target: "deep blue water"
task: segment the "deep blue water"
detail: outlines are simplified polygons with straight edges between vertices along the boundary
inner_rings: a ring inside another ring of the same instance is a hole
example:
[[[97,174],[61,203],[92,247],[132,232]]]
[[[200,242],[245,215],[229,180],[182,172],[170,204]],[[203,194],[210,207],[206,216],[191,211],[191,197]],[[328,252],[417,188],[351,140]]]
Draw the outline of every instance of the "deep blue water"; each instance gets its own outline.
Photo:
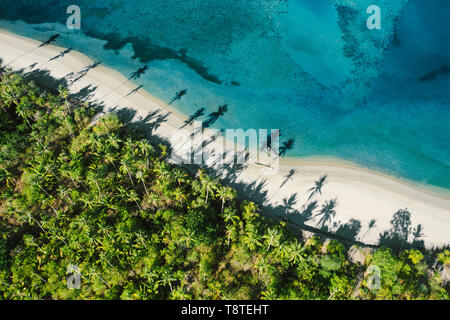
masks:
[[[294,147],[287,156],[329,156],[343,159],[402,178],[425,184],[450,188],[450,71],[450,0],[362,0],[358,1],[338,0],[153,0],[77,1],[82,11],[82,30],[70,31],[65,27],[66,9],[73,1],[49,0],[3,0],[0,4],[0,27],[41,40],[56,32],[62,34],[57,44],[74,48],[127,75],[146,63],[151,69],[135,84],[143,84],[148,91],[162,100],[169,101],[176,91],[187,89],[189,93],[173,106],[188,115],[205,106],[207,115],[223,104],[229,104],[229,110],[214,126],[220,128],[255,128],[282,129],[282,140],[295,139]],[[382,30],[368,30],[365,23],[367,18],[366,9],[371,4],[378,4],[382,11]]]

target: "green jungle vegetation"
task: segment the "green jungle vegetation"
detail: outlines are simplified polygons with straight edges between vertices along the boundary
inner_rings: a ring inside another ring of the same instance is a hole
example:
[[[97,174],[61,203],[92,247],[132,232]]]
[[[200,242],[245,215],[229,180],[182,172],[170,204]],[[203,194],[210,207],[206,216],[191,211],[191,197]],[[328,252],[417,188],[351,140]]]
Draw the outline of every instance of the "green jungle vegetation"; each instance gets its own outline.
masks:
[[[449,299],[449,286],[443,283],[439,270],[450,261],[450,251],[442,249],[427,252],[411,249],[395,252],[383,246],[368,253],[363,263],[352,262],[345,246],[334,239],[326,243],[316,235],[305,240],[297,238],[285,223],[264,218],[255,203],[238,199],[236,191],[201,170],[194,176],[184,169],[167,163],[168,146],[150,142],[139,129],[130,127],[115,114],[109,114],[92,124],[97,111],[90,105],[71,98],[67,89],[63,85],[52,93],[17,74],[6,71],[1,75],[0,90],[0,292],[1,299]],[[374,274],[367,271],[372,264],[378,266],[381,273],[379,289],[370,289]],[[81,274],[80,289],[67,287],[67,277]],[[79,266],[79,274],[67,267],[71,265]]]

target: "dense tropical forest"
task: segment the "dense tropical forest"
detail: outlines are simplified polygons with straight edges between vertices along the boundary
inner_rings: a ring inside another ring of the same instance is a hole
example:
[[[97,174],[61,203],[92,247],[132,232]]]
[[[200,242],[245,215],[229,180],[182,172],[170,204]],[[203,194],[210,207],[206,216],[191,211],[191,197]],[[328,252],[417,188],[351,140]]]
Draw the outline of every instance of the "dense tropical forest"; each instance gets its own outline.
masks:
[[[449,299],[449,286],[443,282],[440,271],[444,265],[450,263],[450,251],[444,249],[427,252],[411,248],[397,252],[384,247],[361,251],[366,253],[361,261],[354,261],[345,245],[334,240],[326,241],[317,236],[303,238],[295,237],[286,223],[265,218],[254,203],[240,199],[233,190],[202,170],[195,175],[167,162],[168,146],[155,142],[137,127],[125,122],[116,114],[109,114],[97,119],[98,109],[73,98],[63,85],[53,93],[14,73],[3,71],[0,84],[0,280],[0,298],[5,299]],[[81,279],[80,289],[68,287],[66,280],[72,271],[67,268],[72,265],[78,266]],[[371,269],[375,264],[381,271],[379,287],[373,288]]]

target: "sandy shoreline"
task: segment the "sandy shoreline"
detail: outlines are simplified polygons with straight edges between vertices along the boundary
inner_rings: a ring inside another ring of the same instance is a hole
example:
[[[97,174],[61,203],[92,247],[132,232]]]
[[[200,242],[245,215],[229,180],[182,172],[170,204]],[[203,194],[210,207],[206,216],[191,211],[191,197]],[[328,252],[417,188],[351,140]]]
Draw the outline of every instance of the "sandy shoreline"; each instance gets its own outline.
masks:
[[[390,221],[397,210],[407,208],[411,213],[412,227],[422,224],[424,237],[419,239],[424,241],[427,247],[450,244],[450,198],[445,189],[435,192],[430,188],[419,185],[414,185],[369,169],[361,168],[351,163],[324,159],[307,158],[301,160],[289,158],[281,161],[278,174],[271,176],[261,176],[261,168],[255,165],[251,165],[238,175],[240,182],[249,184],[255,181],[260,182],[265,179],[263,190],[267,192],[266,201],[256,201],[265,206],[283,207],[283,200],[294,199],[291,203],[292,211],[296,210],[300,211],[308,196],[307,190],[314,185],[314,181],[324,174],[328,175],[328,182],[324,185],[322,195],[318,196],[319,207],[327,200],[337,198],[336,216],[328,224],[329,230],[334,231],[351,219],[360,220],[361,226],[356,240],[370,244],[378,244],[379,234],[390,229]],[[87,87],[95,88],[91,100],[102,99],[106,107],[120,106],[136,110],[138,116],[144,117],[150,113],[159,110],[159,116],[165,116],[165,121],[153,132],[172,141],[174,134],[184,123],[187,117],[143,90],[127,95],[137,86],[129,81],[123,86],[127,79],[118,72],[100,65],[90,71],[70,87],[71,92],[75,93]],[[18,36],[0,29],[0,59],[11,68],[15,70],[25,69],[35,63],[49,70],[52,76],[59,78],[78,72],[87,66],[94,62],[81,53],[73,51],[58,59],[48,62],[48,60],[61,52],[62,48],[48,46],[36,49],[41,42]],[[283,184],[285,178],[293,168],[297,170],[290,180]],[[371,219],[376,219],[376,226],[368,231],[368,224]],[[314,227],[320,218],[314,218],[305,223]],[[227,173],[218,173],[221,177],[226,179]],[[212,149],[217,140],[206,147]],[[298,220],[294,214],[289,217],[294,221]]]

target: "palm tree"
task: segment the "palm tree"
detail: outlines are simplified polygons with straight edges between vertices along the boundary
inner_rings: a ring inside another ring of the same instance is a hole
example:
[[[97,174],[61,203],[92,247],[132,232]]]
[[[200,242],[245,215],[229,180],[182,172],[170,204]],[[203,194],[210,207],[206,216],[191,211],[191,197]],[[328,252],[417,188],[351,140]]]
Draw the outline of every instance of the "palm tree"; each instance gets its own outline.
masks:
[[[184,230],[184,235],[180,237],[179,242],[184,243],[187,248],[191,248],[191,244],[195,244],[196,242],[196,240],[195,231],[191,230],[190,231]]]
[[[230,224],[226,225],[226,231],[225,233],[227,237],[227,243],[228,247],[230,245],[230,241],[232,240],[234,241],[237,235],[235,226],[233,224]]]
[[[210,193],[217,189],[217,180],[216,180],[205,174],[201,174],[200,176],[200,180],[202,187],[202,192],[206,192],[206,204],[208,201],[209,192]]]
[[[327,201],[323,204],[321,209],[319,213],[315,216],[322,216],[317,225],[317,228],[321,228],[328,222],[336,215],[336,211],[333,209],[335,208],[337,203],[337,199],[333,199],[328,201]]]
[[[1,168],[0,175],[0,181],[2,180],[6,181],[6,184],[8,187],[15,184],[15,179],[12,173],[6,169],[3,165],[0,164],[0,170]]]
[[[327,175],[325,175],[320,178],[320,179],[315,181],[315,186],[309,189],[308,188],[308,192],[311,192],[310,196],[309,196],[307,201],[309,201],[314,195],[323,193],[322,192],[322,188],[325,183],[326,179],[327,179]]]
[[[173,179],[177,182],[180,187],[181,185],[181,184],[187,181],[188,177],[187,173],[183,171],[183,170],[179,168],[175,168],[172,173],[173,177]]]
[[[244,236],[243,241],[251,251],[256,249],[256,247],[261,246],[261,236],[254,230],[250,230],[252,231],[247,231]]]
[[[117,186],[116,190],[117,190],[119,194],[114,197],[116,197],[120,198],[118,199],[125,202],[127,201],[123,201],[127,199],[127,191],[123,186],[119,185],[120,186]]]
[[[267,249],[268,252],[270,248],[272,246],[278,247],[280,239],[281,238],[281,234],[278,229],[274,228],[270,228],[267,230],[267,234],[262,237],[265,239],[268,246]]]
[[[141,181],[141,182],[144,187],[146,195],[149,196],[149,195],[145,182],[145,177],[143,172],[139,170],[136,174],[136,179],[140,181]]]
[[[264,300],[275,300],[279,297],[278,296],[276,292],[275,289],[271,288],[270,288],[267,290],[262,292],[262,296],[261,299]]]
[[[231,200],[230,201],[234,199],[236,195],[236,191],[233,189],[229,187],[219,187],[219,188],[216,192],[216,194],[218,197],[222,202],[221,213],[223,213],[225,201],[227,200]]]
[[[304,249],[297,239],[293,239],[295,240],[289,243],[288,249],[289,255],[288,257],[289,261],[294,263],[295,264],[306,259],[304,257],[303,255]]]
[[[163,181],[166,183],[168,179],[166,178],[168,177],[170,173],[169,166],[165,161],[158,161],[154,167],[153,171],[157,173],[158,182],[159,181]]]
[[[137,206],[139,210],[139,211],[143,211],[142,210],[138,202],[140,199],[135,190],[131,189],[127,194],[128,200],[129,202],[134,201]]]
[[[274,248],[274,249],[271,254],[275,256],[276,258],[280,258],[283,259],[289,257],[289,247],[287,242],[285,241],[281,242],[279,242],[278,246]]]
[[[147,167],[148,170],[150,167],[150,161],[149,156],[153,154],[154,153],[154,149],[152,145],[146,141],[144,140],[140,140],[138,143],[138,147],[140,151],[146,159]]]
[[[239,217],[237,211],[231,208],[226,207],[224,211],[220,216],[223,218],[226,223],[230,221],[231,221],[234,226],[239,219]]]
[[[270,267],[270,264],[266,261],[264,257],[258,259],[258,263],[254,266],[256,267],[253,268],[258,270],[260,277],[264,272],[266,270]]]
[[[159,211],[160,207],[159,204],[161,200],[161,197],[157,194],[153,192],[148,196],[147,200],[151,205],[155,207],[155,205],[158,209]]]
[[[134,187],[135,187],[134,180],[133,182],[132,176],[130,171],[126,160],[125,159],[121,159],[121,165],[120,169],[125,173],[127,173],[130,180],[133,186]]]
[[[114,133],[110,133],[107,139],[106,144],[107,146],[111,146],[116,149],[119,149],[120,145],[123,141]]]
[[[185,200],[187,199],[182,189],[180,188],[176,188],[173,192],[173,194],[176,200],[180,202],[181,205],[183,205],[183,200]]]
[[[110,154],[106,154],[104,158],[104,160],[107,164],[108,163],[112,164],[115,169],[116,173],[119,174],[119,172],[115,164],[115,161],[116,157],[114,155]]]
[[[67,87],[61,84],[58,87],[58,93],[61,98],[66,101],[67,101],[67,99],[70,93]]]
[[[18,102],[16,97],[15,97],[14,93],[11,93],[12,96],[16,105],[16,111],[19,115],[20,116],[25,119],[31,130],[32,128],[31,123],[30,123],[28,118],[31,117],[31,113],[33,109],[33,105],[26,100],[28,99],[23,99],[22,98],[20,102]],[[40,139],[36,136],[34,136],[38,139],[36,139],[42,146],[42,143]],[[35,133],[35,131],[32,132]]]
[[[92,209],[93,209],[94,205],[94,201],[92,196],[88,194],[84,193],[81,197],[81,199],[80,199],[84,204],[83,208],[89,207],[87,208]]]
[[[58,189],[58,195],[62,198],[66,198],[72,204],[74,204],[71,198],[70,197],[70,191],[66,186],[61,185]]]
[[[165,268],[161,274],[160,273],[161,278],[161,282],[165,287],[165,285],[169,285],[171,292],[173,291],[171,283],[174,281],[178,280],[173,276],[171,271]]]

